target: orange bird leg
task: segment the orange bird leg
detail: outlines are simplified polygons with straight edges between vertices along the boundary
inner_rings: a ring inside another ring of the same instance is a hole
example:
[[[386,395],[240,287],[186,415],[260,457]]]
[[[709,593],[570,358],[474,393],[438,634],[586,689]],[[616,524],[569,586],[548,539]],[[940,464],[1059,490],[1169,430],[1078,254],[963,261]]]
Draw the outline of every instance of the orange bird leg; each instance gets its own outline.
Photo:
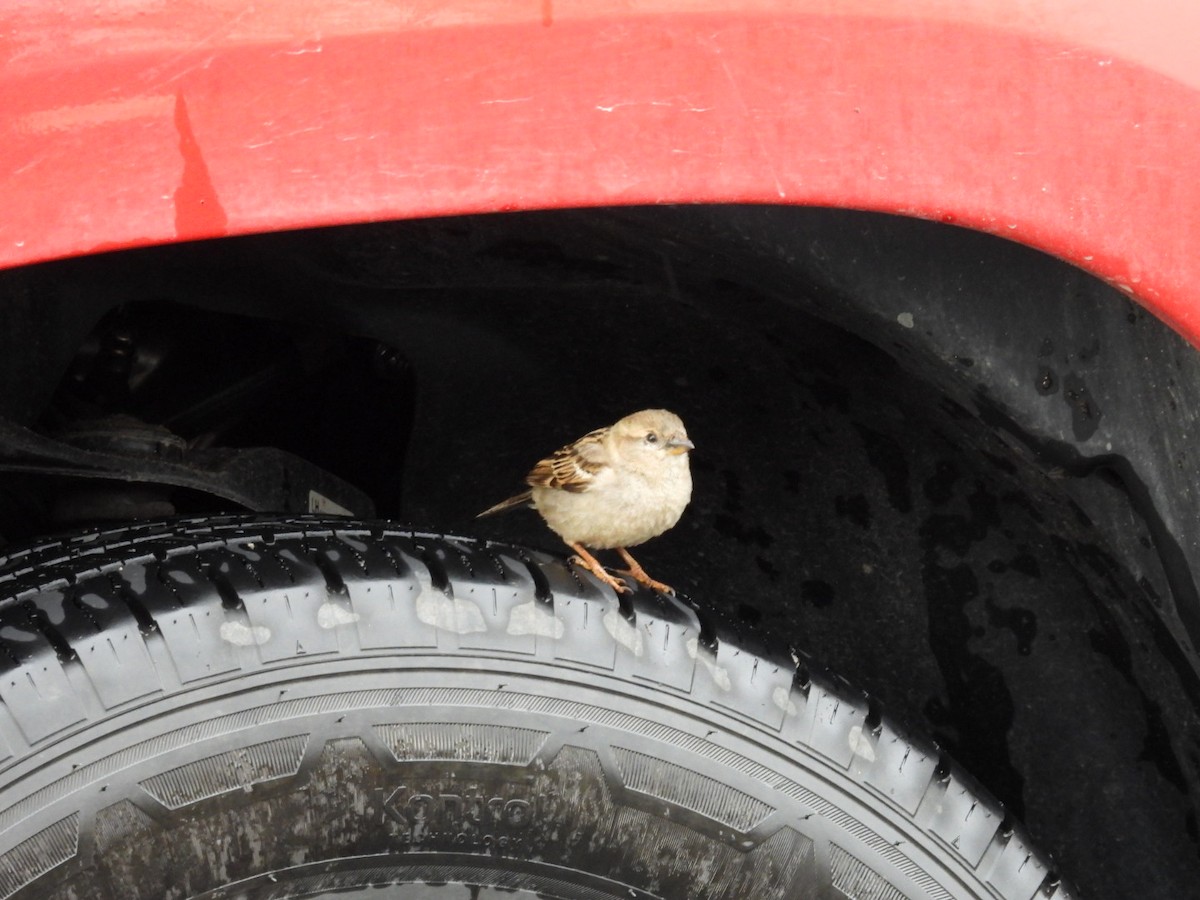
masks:
[[[640,584],[650,589],[661,593],[675,595],[675,590],[671,587],[650,577],[640,565],[625,548],[616,548],[629,567],[627,574]]]
[[[577,555],[571,558],[571,562],[580,565],[588,570],[599,579],[619,593],[631,593],[629,586],[618,580],[608,573],[598,561],[579,543],[568,543]]]

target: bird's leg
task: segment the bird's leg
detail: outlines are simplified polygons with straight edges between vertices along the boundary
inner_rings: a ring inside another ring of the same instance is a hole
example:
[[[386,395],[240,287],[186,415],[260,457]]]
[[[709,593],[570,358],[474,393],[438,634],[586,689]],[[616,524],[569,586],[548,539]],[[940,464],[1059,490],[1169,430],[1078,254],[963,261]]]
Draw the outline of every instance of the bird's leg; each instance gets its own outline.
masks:
[[[571,562],[580,565],[588,570],[599,579],[619,593],[631,593],[629,586],[618,580],[608,573],[598,561],[579,543],[568,543],[577,555],[571,558]]]
[[[650,577],[640,565],[625,548],[619,546],[617,550],[629,567],[627,574],[640,584],[650,589],[662,593],[674,595],[676,591],[671,587]]]

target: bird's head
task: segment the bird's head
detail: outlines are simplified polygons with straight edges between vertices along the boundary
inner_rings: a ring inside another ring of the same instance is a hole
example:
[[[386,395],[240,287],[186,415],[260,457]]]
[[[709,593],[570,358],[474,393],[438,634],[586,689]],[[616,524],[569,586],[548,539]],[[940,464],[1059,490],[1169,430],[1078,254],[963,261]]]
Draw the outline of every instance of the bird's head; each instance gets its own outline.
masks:
[[[650,409],[636,412],[618,421],[613,427],[613,435],[617,442],[621,455],[629,459],[640,459],[648,462],[676,457],[683,457],[694,448],[693,442],[689,440],[683,423],[679,417],[673,413],[663,409]]]

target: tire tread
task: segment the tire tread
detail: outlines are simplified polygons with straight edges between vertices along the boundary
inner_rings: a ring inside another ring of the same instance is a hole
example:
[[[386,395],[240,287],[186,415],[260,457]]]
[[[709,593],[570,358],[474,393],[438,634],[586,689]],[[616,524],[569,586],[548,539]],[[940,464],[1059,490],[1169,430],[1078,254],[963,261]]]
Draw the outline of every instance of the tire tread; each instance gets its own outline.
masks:
[[[1029,900],[1036,894],[1066,900],[1074,896],[998,803],[929,741],[911,735],[886,715],[877,702],[817,667],[805,654],[759,647],[718,616],[685,600],[640,591],[622,598],[558,557],[518,547],[404,530],[388,523],[321,518],[187,519],[92,531],[6,552],[0,562],[0,721],[16,723],[8,762],[32,754],[91,722],[151,694],[180,691],[237,674],[290,664],[310,652],[357,655],[425,647],[429,639],[448,652],[536,655],[565,666],[605,670],[633,684],[649,684],[743,720],[747,725],[817,753],[919,826],[989,884],[1002,900]],[[564,623],[558,633],[515,633],[512,628],[416,628],[393,636],[360,626],[368,590],[417,593],[427,583],[438,609],[457,610],[473,596],[491,596],[496,611],[531,602],[532,623]],[[90,682],[90,690],[59,707],[39,703],[39,692],[20,689],[21,679],[48,679],[64,690],[68,671]],[[255,642],[263,630],[282,635],[297,649],[268,653]],[[351,628],[321,628],[319,611],[329,603]],[[219,623],[206,640],[193,622],[204,617]],[[886,845],[878,851],[902,867],[906,858],[898,849]],[[263,607],[264,599],[285,595],[287,610]],[[929,897],[949,896],[929,879]],[[215,632],[245,637],[234,641],[212,639]]]

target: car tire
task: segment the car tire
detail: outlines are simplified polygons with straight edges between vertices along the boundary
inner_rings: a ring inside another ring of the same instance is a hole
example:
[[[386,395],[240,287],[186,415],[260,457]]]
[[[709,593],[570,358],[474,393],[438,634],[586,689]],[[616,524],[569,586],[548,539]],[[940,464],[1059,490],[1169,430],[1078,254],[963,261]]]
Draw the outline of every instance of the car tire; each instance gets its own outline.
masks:
[[[1074,896],[1016,823],[929,741],[910,735],[883,715],[873,701],[794,654],[762,648],[688,602],[644,592],[619,597],[559,557],[491,542],[414,533],[388,524],[309,518],[182,520],[95,531],[7,553],[0,567],[0,898],[70,898],[529,897],[590,898],[1058,898]]]

